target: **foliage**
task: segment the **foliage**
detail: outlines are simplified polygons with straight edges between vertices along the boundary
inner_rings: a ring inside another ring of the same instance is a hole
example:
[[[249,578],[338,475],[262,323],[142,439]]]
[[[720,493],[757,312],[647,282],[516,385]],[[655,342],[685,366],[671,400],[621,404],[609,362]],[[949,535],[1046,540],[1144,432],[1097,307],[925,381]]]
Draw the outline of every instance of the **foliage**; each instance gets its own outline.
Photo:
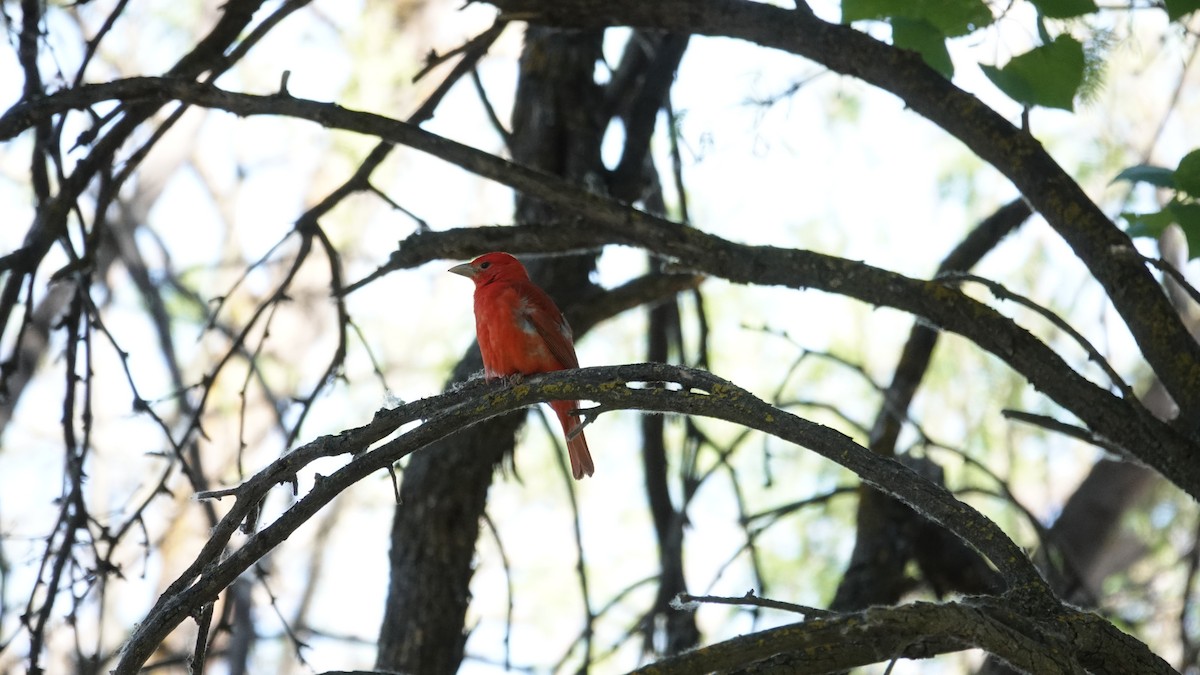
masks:
[[[1200,185],[1200,150],[1194,150],[1181,158],[1175,170],[1149,165],[1139,165],[1127,168],[1117,175],[1114,181],[1128,181],[1135,184],[1144,183],[1173,192],[1165,206],[1158,211],[1143,213],[1126,212],[1121,214],[1129,224],[1127,231],[1131,237],[1159,237],[1168,225],[1178,224],[1186,235],[1192,257],[1200,255]]]
[[[1027,106],[1042,106],[1073,111],[1075,97],[1082,83],[1085,65],[1083,44],[1069,36],[1063,34],[1050,42],[1014,58],[1001,68],[985,65],[981,66],[985,75],[1003,91],[1015,100]]]

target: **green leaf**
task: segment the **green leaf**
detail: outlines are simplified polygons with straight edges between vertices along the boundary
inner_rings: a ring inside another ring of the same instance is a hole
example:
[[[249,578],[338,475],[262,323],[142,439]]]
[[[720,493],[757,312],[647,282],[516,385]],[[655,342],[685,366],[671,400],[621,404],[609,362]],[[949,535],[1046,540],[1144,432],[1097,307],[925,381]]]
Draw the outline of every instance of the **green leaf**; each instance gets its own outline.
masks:
[[[1200,8],[1200,0],[1165,0],[1165,5],[1168,16],[1171,21],[1175,21],[1184,16]]]
[[[1149,237],[1158,238],[1166,227],[1172,223],[1178,223],[1184,233],[1188,243],[1189,254],[1191,258],[1200,257],[1200,204],[1179,202],[1173,199],[1166,207],[1160,211],[1146,214],[1126,213],[1120,215],[1130,223],[1126,233],[1131,237]]]
[[[1168,204],[1167,209],[1172,215],[1177,223],[1189,234],[1189,244],[1191,241],[1191,233],[1195,232],[1200,233],[1200,204],[1194,203],[1185,203],[1174,200]]]
[[[1148,183],[1161,188],[1175,188],[1175,171],[1166,168],[1148,165],[1137,165],[1123,169],[1111,182],[1125,180],[1135,183]]]
[[[1098,11],[1094,0],[1031,0],[1041,15],[1051,18],[1071,18]]]
[[[1173,200],[1168,206],[1175,220],[1180,226],[1184,233],[1188,243],[1189,259],[1193,259],[1200,256],[1200,204],[1192,203],[1181,203]]]
[[[1121,217],[1130,223],[1126,232],[1131,237],[1152,237],[1157,238],[1167,226],[1174,222],[1174,217],[1169,209],[1165,209],[1156,212],[1140,214],[1136,213],[1122,213]]]
[[[994,17],[984,0],[842,0],[842,23],[848,23],[860,20],[908,19],[928,22],[945,36],[954,37],[968,34],[993,22]]]
[[[1085,64],[1083,45],[1070,36],[1062,35],[1053,41],[1013,58],[1002,68],[982,65],[983,72],[1006,94],[1015,100],[1028,106],[1041,106],[1073,111],[1074,98],[1083,80]]]
[[[946,36],[928,21],[900,18],[892,18],[893,46],[918,52],[927,64],[949,79],[953,77],[954,67],[945,43]]]
[[[1194,197],[1200,197],[1200,148],[1190,152],[1182,158],[1174,174],[1174,187]]]

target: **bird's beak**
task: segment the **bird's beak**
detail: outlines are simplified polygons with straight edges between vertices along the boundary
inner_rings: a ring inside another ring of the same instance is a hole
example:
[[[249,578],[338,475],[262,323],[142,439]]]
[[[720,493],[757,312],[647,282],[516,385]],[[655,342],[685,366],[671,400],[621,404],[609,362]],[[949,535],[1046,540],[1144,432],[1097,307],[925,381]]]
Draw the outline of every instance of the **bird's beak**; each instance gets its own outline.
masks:
[[[461,275],[469,278],[473,278],[477,274],[478,270],[469,263],[463,263],[448,269],[448,272]]]

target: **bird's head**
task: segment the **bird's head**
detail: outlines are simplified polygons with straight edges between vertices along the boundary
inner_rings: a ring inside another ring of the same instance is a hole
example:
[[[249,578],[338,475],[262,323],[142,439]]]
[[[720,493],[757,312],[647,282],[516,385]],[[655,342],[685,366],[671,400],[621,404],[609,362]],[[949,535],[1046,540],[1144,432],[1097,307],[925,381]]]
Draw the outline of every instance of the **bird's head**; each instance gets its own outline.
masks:
[[[493,252],[482,255],[468,263],[456,265],[447,271],[470,278],[478,286],[498,280],[528,280],[528,275],[523,265],[512,255],[502,252]]]

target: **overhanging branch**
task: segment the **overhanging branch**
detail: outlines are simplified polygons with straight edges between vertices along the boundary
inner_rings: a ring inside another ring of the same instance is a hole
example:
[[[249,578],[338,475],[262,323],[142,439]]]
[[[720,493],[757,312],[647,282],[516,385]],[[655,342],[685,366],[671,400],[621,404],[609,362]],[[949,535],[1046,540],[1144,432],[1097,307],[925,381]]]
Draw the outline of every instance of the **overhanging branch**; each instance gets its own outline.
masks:
[[[634,672],[638,675],[680,675],[699,672],[787,672],[795,675],[824,674],[898,658],[922,659],[970,648],[981,648],[1028,673],[1081,675],[1086,672],[1109,673],[1175,673],[1169,665],[1146,650],[1128,649],[1129,636],[1112,636],[1101,618],[1064,606],[1048,614],[1026,613],[1014,598],[981,596],[943,604],[919,602],[900,606],[873,607],[863,611],[810,620],[745,635],[656,662]],[[1112,647],[1099,654],[1092,649],[1099,634],[1112,639]]]
[[[662,364],[640,364],[581,369],[534,376],[516,384],[476,381],[460,389],[377,413],[370,424],[335,435],[322,437],[291,452],[264,469],[236,490],[236,503],[218,525],[193,564],[164,593],[127,643],[115,673],[135,673],[165,636],[194,611],[212,601],[242,573],[281,542],[339,494],[357,482],[438,439],[495,416],[547,400],[564,398],[596,401],[602,410],[631,409],[705,416],[753,428],[803,446],[857,473],[864,481],[897,498],[957,534],[994,564],[1009,586],[1038,601],[1054,604],[1049,589],[1020,548],[994,523],[943,489],[895,461],[877,456],[839,432],[775,408],[741,388],[706,371]],[[310,490],[274,522],[252,535],[242,546],[224,556],[231,535],[274,485],[292,481],[297,472],[319,457],[348,456],[350,461],[328,476],[317,478]],[[426,421],[373,449],[367,449],[403,425],[420,419]],[[644,387],[644,383],[662,384],[666,387]]]
[[[522,166],[387,117],[344,109],[336,105],[280,95],[264,96],[234,93],[192,82],[165,78],[133,78],[105,84],[88,85],[14,106],[0,120],[0,140],[11,137],[43,116],[113,98],[136,100],[169,97],[242,115],[280,115],[313,121],[326,127],[371,135],[426,152],[483,177],[502,183],[531,197],[579,214],[579,227],[558,227],[566,233],[556,241],[579,246],[612,243],[632,245],[684,261],[689,267],[739,283],[818,289],[909,312],[943,329],[958,333],[1003,360],[1040,390],[1106,438],[1126,448],[1191,495],[1200,499],[1200,463],[1194,462],[1195,445],[1170,426],[1140,414],[1134,408],[1073,370],[1052,349],[999,313],[942,282],[918,280],[864,264],[810,251],[739,244],[658,218],[591,193],[554,176]],[[413,235],[396,255],[403,259],[417,242],[440,242],[444,252],[450,236],[500,242],[511,228],[479,228]],[[1119,249],[1105,252],[1110,261],[1120,260]],[[1186,350],[1173,352],[1173,358],[1188,359]],[[1128,258],[1141,266],[1141,258],[1132,254]],[[1154,286],[1160,301],[1166,297]]]
[[[806,57],[838,73],[855,77],[901,98],[909,109],[938,125],[1004,174],[1065,240],[1101,284],[1130,329],[1148,362],[1180,406],[1182,419],[1200,408],[1200,349],[1145,266],[1133,261],[1133,245],[1033,136],[1013,124],[928,66],[916,52],[895,48],[849,26],[826,22],[809,13],[746,0],[565,0],[549,3],[539,0],[489,0],[502,11],[501,18],[551,25],[590,28],[617,26],[736,38]],[[1191,432],[1200,424],[1200,415],[1191,414]]]

